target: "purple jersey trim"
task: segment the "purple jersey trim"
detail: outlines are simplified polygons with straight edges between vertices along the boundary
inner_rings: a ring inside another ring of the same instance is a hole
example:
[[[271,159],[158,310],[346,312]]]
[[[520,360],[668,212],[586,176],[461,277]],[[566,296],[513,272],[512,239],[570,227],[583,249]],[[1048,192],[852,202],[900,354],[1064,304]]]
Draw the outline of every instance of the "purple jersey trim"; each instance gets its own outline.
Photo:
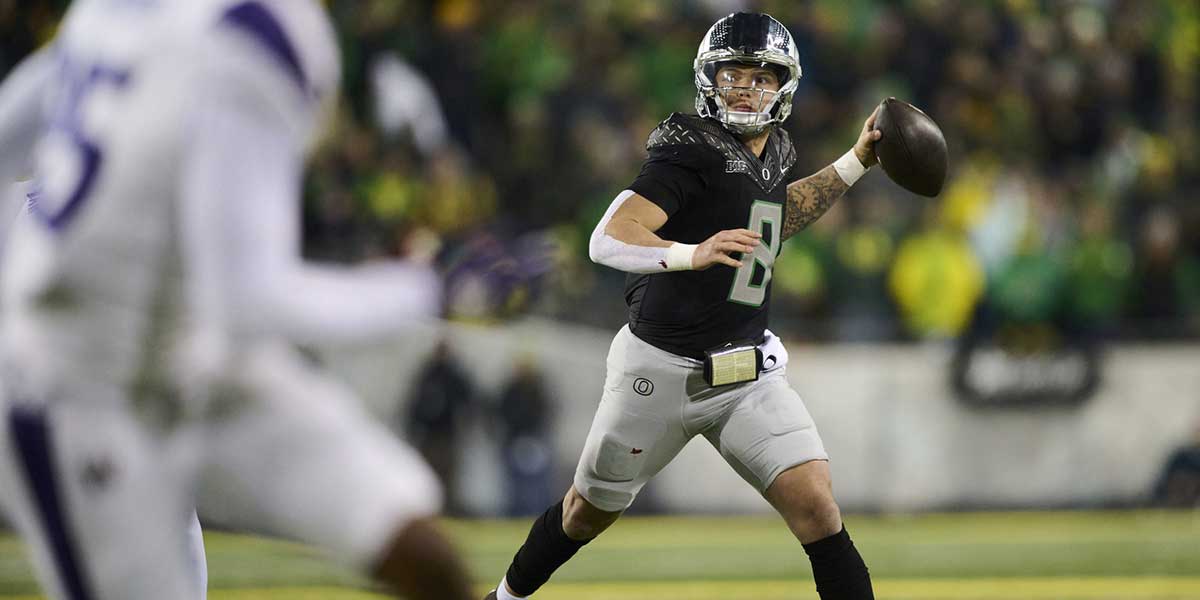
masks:
[[[258,41],[269,53],[273,55],[293,80],[305,94],[309,94],[309,83],[296,51],[283,28],[273,14],[262,3],[255,1],[247,1],[239,4],[229,9],[223,16],[219,23],[240,29]]]
[[[65,512],[66,501],[60,484],[56,458],[52,444],[50,426],[44,407],[18,404],[9,409],[7,425],[14,443],[22,472],[36,504],[38,524],[46,538],[55,566],[56,572],[68,600],[91,600],[95,597],[88,588],[81,558],[69,517]]]

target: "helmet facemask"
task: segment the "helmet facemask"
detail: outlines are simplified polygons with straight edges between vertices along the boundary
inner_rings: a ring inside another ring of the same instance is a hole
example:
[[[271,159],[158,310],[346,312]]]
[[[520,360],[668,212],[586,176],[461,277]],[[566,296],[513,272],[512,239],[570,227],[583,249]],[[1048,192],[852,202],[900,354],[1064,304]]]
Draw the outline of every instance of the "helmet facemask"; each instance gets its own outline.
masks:
[[[734,85],[732,81],[719,81],[721,69],[730,64],[729,62],[714,63],[713,75],[710,79],[715,84],[712,88],[711,100],[716,106],[715,118],[737,133],[755,135],[776,121],[778,114],[779,103],[785,75],[781,74],[779,69],[772,69],[779,83],[777,91],[752,85],[748,87]],[[767,67],[768,63],[753,64],[733,63],[746,67],[755,68]],[[757,106],[757,110],[743,110],[739,105],[747,101],[752,108]],[[731,96],[734,106],[730,106]]]
[[[790,35],[782,25],[767,15],[738,13],[719,20],[704,37],[694,63],[695,83],[697,88],[696,109],[699,115],[717,120],[734,133],[740,135],[758,135],[771,126],[783,122],[790,115],[793,97],[801,74],[797,51]],[[737,87],[716,80],[721,68],[731,63],[752,68],[766,68],[774,73],[779,83],[778,91],[755,87]],[[726,99],[736,93],[746,93],[750,106],[757,106],[757,111],[734,110]]]

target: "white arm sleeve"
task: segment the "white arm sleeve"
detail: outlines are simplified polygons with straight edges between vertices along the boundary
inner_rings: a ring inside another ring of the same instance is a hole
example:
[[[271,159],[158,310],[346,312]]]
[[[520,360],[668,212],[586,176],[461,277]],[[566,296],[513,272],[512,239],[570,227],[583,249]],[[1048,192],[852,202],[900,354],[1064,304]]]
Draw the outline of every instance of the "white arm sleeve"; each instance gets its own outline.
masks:
[[[0,185],[4,186],[27,174],[30,169],[33,146],[41,130],[43,100],[46,87],[53,74],[53,61],[48,50],[44,50],[31,55],[16,67],[0,86]]]
[[[355,268],[322,267],[304,263],[300,254],[300,194],[303,140],[277,116],[242,99],[214,103],[203,108],[194,126],[182,184],[180,214],[190,299],[203,325],[221,327],[235,335],[275,335],[301,342],[364,340],[393,334],[413,324],[417,319],[432,317],[438,309],[442,285],[430,268],[394,261]]]
[[[605,229],[616,211],[634,192],[630,190],[625,190],[618,194],[592,233],[589,244],[589,257],[594,262],[623,271],[635,273],[657,273],[680,269],[668,268],[668,248],[640,246],[622,242],[605,233]]]

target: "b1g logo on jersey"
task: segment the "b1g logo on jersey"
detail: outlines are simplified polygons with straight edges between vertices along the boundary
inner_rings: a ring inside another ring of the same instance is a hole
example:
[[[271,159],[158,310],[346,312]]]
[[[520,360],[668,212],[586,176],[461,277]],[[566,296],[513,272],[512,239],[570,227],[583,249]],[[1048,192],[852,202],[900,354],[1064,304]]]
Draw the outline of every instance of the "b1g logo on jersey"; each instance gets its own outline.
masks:
[[[726,166],[725,171],[727,174],[740,173],[752,174],[751,167],[747,161],[739,159],[726,160]],[[771,178],[771,163],[768,157],[766,164],[759,173],[764,181],[769,181]]]

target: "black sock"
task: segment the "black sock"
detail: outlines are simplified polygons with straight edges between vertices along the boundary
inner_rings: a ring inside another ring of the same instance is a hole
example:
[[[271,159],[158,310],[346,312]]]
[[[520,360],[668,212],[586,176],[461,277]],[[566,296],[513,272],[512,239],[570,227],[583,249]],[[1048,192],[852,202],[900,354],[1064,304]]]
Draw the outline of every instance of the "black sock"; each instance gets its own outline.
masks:
[[[563,504],[559,502],[550,508],[534,522],[525,542],[515,555],[506,575],[506,581],[512,592],[519,596],[528,596],[545,584],[555,570],[570,559],[576,552],[591,540],[577,541],[569,538],[562,528]]]
[[[812,543],[802,545],[810,560],[818,594],[822,600],[874,600],[873,592],[867,567],[850,538],[844,526],[840,532]]]

